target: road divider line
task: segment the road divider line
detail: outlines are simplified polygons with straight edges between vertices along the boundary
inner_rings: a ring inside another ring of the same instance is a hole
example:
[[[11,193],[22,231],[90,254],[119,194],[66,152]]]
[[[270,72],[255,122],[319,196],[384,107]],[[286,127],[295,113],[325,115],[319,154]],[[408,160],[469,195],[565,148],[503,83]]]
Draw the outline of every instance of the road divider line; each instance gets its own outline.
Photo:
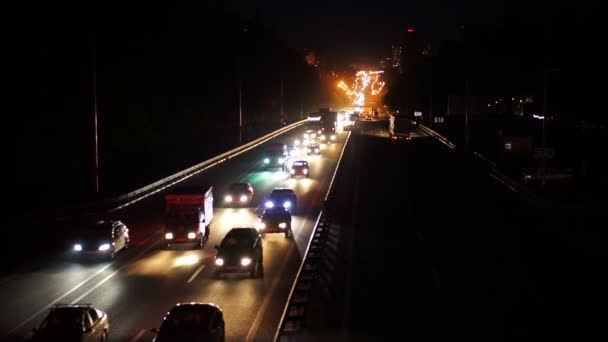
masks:
[[[147,330],[145,329],[140,330],[137,334],[136,334],[134,338],[130,340],[130,342],[134,342],[138,341]]]
[[[284,258],[278,273],[273,282],[271,286],[270,290],[266,295],[260,308],[254,320],[248,333],[245,341],[248,342],[252,341],[256,334],[260,324],[261,319],[266,311],[272,297],[274,297],[274,293],[279,283],[282,278],[280,275],[284,274],[284,271],[295,244],[295,238],[292,244],[291,242],[287,253],[287,257]]]
[[[191,283],[196,277],[205,267],[207,265],[203,264],[197,269],[187,281],[187,283]]]
[[[113,272],[87,291],[80,296],[75,299],[70,303],[71,305],[76,304],[85,297],[93,291],[102,285],[122,269],[122,267],[117,270]],[[123,267],[125,266],[127,265],[123,265]]]
[[[30,322],[34,319],[39,315],[74,292],[107,269],[112,265],[112,262],[99,270],[92,275],[87,278],[59,297],[52,301],[47,305],[10,330],[7,334],[9,336],[11,335],[26,324]],[[147,248],[145,249],[128,262],[119,268],[116,272],[120,270],[142,255],[149,251],[156,244],[152,244]],[[150,238],[146,239],[146,241],[153,237],[158,234],[153,234]]]
[[[59,297],[55,299],[50,303],[23,321],[15,327],[9,331],[7,335],[10,335],[20,328],[31,321],[43,312],[47,310],[54,305],[69,295],[100,274],[112,265],[108,264],[87,278]]]

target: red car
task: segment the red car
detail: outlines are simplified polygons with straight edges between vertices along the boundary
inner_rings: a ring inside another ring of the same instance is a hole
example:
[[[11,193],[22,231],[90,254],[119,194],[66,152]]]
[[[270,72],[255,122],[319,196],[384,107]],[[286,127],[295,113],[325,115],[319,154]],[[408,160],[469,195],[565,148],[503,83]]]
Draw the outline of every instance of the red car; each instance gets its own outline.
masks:
[[[310,176],[309,175],[309,167],[307,161],[299,160],[298,161],[294,161],[291,167],[291,177],[301,176],[306,177]]]

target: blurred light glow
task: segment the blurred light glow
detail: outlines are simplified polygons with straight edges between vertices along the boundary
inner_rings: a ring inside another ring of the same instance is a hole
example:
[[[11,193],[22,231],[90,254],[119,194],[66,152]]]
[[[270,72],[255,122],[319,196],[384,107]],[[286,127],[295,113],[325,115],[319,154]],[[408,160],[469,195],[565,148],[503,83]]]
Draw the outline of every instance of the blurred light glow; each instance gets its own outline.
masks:
[[[192,232],[189,232],[187,236],[189,240],[190,239],[195,239],[196,237],[196,233]]]
[[[75,244],[73,248],[76,251],[82,251],[82,247],[81,244]]]
[[[241,259],[241,265],[243,266],[247,266],[251,264],[252,260],[251,258],[246,257]]]
[[[197,264],[200,260],[198,256],[194,254],[188,254],[181,256],[177,257],[174,263],[174,266],[185,266]]]
[[[165,239],[169,240],[173,239],[173,233],[169,232],[165,234]]]

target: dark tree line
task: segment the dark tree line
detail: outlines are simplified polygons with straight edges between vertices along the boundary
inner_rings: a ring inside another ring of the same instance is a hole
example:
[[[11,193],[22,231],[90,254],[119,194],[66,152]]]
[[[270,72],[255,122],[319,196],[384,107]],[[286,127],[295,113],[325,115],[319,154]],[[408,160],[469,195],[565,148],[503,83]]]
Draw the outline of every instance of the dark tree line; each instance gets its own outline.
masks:
[[[301,53],[289,48],[258,18],[244,20],[215,5],[200,1],[156,2],[105,2],[85,4],[42,3],[14,9],[14,14],[20,24],[12,35],[11,55],[14,59],[11,76],[16,112],[11,116],[17,119],[10,136],[16,138],[16,161],[21,167],[14,171],[19,184],[43,192],[62,192],[68,197],[89,195],[92,189],[93,151],[93,75],[96,70],[102,191],[119,192],[144,184],[238,144],[239,86],[241,90],[245,140],[281,125],[281,84],[283,89],[283,111],[288,122],[296,120],[301,113],[316,107],[319,85],[318,73],[306,64]],[[45,164],[47,179],[41,179],[35,169]]]
[[[508,17],[492,25],[464,25],[459,28],[459,40],[444,41],[432,56],[427,56],[408,70],[394,82],[386,98],[387,103],[397,108],[403,108],[410,113],[415,109],[429,112],[431,95],[433,99],[433,111],[440,115],[447,113],[447,95],[465,95],[467,82],[470,95],[507,98],[514,97],[532,96],[540,109],[543,98],[545,71],[550,92],[548,110],[555,115],[574,119],[605,120],[598,90],[603,79],[598,72],[601,68],[602,55],[600,22],[592,7],[585,7],[581,4],[579,8],[571,9],[533,20],[522,17]]]

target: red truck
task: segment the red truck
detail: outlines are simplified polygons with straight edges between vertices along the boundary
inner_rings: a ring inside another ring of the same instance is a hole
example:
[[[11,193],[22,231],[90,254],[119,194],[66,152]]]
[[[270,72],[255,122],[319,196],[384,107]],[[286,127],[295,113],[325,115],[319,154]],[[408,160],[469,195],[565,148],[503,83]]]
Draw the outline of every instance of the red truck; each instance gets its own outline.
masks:
[[[213,218],[213,195],[211,186],[196,187],[177,187],[165,196],[165,240],[168,247],[174,244],[191,244],[195,247],[202,248],[209,237],[211,222]]]

